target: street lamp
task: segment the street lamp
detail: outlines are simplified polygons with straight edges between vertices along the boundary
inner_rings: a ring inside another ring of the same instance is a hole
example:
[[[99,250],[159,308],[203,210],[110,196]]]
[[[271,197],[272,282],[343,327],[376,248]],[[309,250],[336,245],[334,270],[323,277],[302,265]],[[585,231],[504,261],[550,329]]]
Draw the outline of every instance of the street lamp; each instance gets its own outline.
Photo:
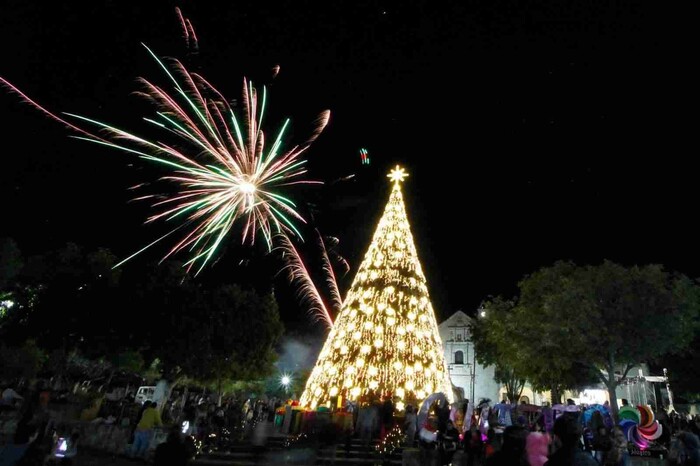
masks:
[[[292,381],[292,377],[291,374],[283,373],[280,377],[280,386],[284,388],[285,394],[289,392],[289,389]]]
[[[476,405],[475,396],[475,389],[476,367],[476,355],[474,342],[473,335],[470,335],[471,339],[472,349],[472,357],[471,380],[471,398],[472,402]],[[477,318],[484,318],[486,315],[486,311],[482,302],[479,307],[477,315]]]

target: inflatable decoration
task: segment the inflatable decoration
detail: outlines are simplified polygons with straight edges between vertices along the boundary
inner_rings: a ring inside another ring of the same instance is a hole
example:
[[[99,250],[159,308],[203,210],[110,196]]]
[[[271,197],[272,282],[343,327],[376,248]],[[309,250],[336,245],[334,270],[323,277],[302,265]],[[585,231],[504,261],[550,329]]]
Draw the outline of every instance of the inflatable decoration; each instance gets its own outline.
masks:
[[[423,401],[417,415],[417,425],[420,427],[424,425],[428,417],[430,409],[434,402],[439,402],[445,404],[450,404],[445,394],[441,392],[437,392],[430,395]]]
[[[599,411],[603,418],[605,426],[609,429],[612,429],[614,422],[611,414],[608,408],[603,405],[597,404],[593,404],[588,406],[586,410],[582,414],[582,423],[585,425],[589,425],[594,412]]]
[[[635,407],[629,406],[623,406],[619,411],[619,424],[628,440],[634,443],[639,449],[644,450],[648,448],[650,442],[659,438],[662,434],[662,427],[655,419],[653,412],[649,406],[639,406]]]

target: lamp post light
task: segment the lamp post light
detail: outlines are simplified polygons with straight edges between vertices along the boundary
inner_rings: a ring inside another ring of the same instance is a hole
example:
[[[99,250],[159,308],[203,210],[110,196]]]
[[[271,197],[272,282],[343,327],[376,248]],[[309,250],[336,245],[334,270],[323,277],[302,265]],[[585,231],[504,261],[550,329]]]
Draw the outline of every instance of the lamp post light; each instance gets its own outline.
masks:
[[[280,380],[280,386],[284,388],[285,394],[289,394],[289,390],[292,380],[292,378],[290,374],[285,373],[281,375]]]
[[[475,406],[476,405],[475,394],[476,364],[476,356],[475,347],[472,335],[470,335],[472,351],[472,356],[471,379],[471,399]],[[482,302],[479,307],[477,313],[477,318],[484,318],[486,315],[486,310],[485,310]]]
[[[673,400],[673,396],[670,387],[667,370],[666,368],[663,368],[663,372],[666,384],[667,393],[669,401],[668,413],[674,410]]]

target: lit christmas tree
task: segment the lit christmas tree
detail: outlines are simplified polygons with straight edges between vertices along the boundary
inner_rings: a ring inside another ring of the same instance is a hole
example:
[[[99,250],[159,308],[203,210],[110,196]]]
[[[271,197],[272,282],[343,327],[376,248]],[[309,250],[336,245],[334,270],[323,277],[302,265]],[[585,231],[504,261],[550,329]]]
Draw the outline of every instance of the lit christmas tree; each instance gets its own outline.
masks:
[[[452,398],[451,384],[446,369],[441,341],[425,278],[417,254],[406,213],[400,184],[408,174],[398,166],[388,175],[393,183],[393,189],[368,250],[310,376],[301,399],[301,405],[313,408],[328,403],[332,397],[341,396],[345,399],[355,400],[372,391],[378,396],[390,395],[400,398],[397,408],[402,410],[406,401],[419,402],[434,392],[443,392],[448,398]]]

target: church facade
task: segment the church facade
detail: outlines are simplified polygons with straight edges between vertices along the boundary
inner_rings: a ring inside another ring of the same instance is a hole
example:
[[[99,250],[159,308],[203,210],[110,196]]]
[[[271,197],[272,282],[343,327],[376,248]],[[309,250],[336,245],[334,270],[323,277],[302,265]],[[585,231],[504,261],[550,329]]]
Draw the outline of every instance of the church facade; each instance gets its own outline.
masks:
[[[477,363],[471,338],[469,326],[473,319],[461,311],[457,311],[439,325],[439,331],[443,346],[445,361],[450,378],[455,391],[461,392],[461,397],[477,403],[480,399],[487,398],[495,403],[500,399],[501,385],[494,379],[495,371],[495,366],[484,367]]]

